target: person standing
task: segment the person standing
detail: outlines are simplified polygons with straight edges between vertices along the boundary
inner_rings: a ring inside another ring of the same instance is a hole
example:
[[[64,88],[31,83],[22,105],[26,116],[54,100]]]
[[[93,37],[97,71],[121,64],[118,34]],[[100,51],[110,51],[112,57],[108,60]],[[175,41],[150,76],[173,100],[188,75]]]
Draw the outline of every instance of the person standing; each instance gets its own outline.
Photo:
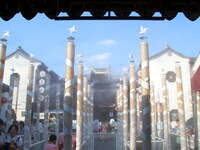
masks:
[[[24,135],[24,127],[25,125],[23,121],[20,121],[19,124],[19,133],[20,135]]]
[[[5,137],[4,144],[3,148],[6,150],[11,150],[9,149],[14,150],[22,150],[23,148],[23,142],[22,138],[18,135],[18,131],[19,129],[17,125],[15,124],[13,124],[9,127],[8,132],[8,133]]]
[[[1,118],[0,120],[0,149],[3,149],[3,147],[5,139],[4,126],[4,122]]]
[[[39,132],[40,140],[43,140],[43,136],[44,130],[43,126],[43,122],[42,120],[39,124]]]
[[[174,127],[174,131],[173,131],[176,136],[176,150],[180,150],[180,122],[178,118],[176,121],[177,124],[175,128]]]
[[[58,146],[56,145],[56,141],[57,139],[56,134],[55,136],[54,134],[50,136],[49,139],[49,143],[45,146],[43,150],[58,150]]]
[[[61,135],[58,140],[58,150],[64,150],[64,137],[65,136]],[[76,150],[76,136],[74,135],[72,135],[72,150]]]

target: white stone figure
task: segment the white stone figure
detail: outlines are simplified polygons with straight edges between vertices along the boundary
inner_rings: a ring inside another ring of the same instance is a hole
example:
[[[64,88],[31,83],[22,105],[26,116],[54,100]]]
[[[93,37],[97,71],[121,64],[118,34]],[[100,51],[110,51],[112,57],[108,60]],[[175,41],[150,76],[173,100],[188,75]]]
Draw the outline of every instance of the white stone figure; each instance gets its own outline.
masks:
[[[3,38],[7,37],[5,36],[10,36],[10,31],[4,31]]]
[[[83,63],[83,59],[84,55],[83,54],[79,54],[76,56],[78,59],[78,63],[81,64]]]
[[[130,62],[135,62],[133,60],[133,56],[131,52],[129,55]]]
[[[71,34],[77,32],[77,30],[75,28],[75,26],[72,27],[68,29],[70,32],[71,37],[73,35]]]
[[[32,54],[30,54],[30,58],[33,58],[35,56]]]
[[[78,54],[77,57],[79,60],[85,56],[82,54]]]
[[[124,66],[123,70],[126,75],[128,69],[125,67]]]
[[[138,34],[145,34],[147,32],[148,28],[143,28],[141,25],[140,29],[140,33]]]
[[[51,70],[52,69],[48,68],[47,71],[50,72]]]
[[[130,59],[134,58],[133,57],[132,53],[130,53],[129,56]]]

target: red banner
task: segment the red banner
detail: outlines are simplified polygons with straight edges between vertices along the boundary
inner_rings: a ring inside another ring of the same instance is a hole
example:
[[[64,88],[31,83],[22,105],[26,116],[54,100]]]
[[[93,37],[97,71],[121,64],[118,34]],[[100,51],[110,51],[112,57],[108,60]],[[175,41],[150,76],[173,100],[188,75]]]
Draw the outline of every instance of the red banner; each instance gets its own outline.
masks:
[[[197,70],[193,76],[191,80],[192,88],[193,91],[197,91],[200,90],[200,65]]]

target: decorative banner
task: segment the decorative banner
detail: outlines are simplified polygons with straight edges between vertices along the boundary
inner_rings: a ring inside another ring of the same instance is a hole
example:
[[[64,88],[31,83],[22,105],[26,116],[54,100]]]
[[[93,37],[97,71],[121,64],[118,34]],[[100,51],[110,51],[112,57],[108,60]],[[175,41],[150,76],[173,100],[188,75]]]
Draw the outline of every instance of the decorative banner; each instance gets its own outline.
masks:
[[[44,96],[42,95],[40,95],[39,98],[40,101],[44,101]]]
[[[38,115],[37,113],[33,113],[33,118],[36,119],[37,119]]]

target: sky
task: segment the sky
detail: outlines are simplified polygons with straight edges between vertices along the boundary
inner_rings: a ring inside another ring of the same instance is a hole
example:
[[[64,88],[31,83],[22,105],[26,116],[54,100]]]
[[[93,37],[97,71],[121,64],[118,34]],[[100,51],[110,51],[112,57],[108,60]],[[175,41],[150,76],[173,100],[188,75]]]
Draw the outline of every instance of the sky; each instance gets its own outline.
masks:
[[[65,77],[65,73],[66,47],[70,33],[68,29],[76,25],[77,33],[72,34],[75,38],[75,55],[82,54],[84,55],[84,62],[86,70],[86,73],[89,73],[89,68],[94,67],[110,67],[112,75],[119,75],[123,73],[123,68],[129,66],[129,54],[132,53],[136,66],[140,63],[140,27],[142,26],[149,29],[146,34],[149,47],[149,55],[150,57],[160,52],[168,45],[174,50],[188,57],[197,57],[200,51],[200,43],[199,39],[200,31],[200,18],[193,22],[187,19],[183,14],[179,13],[176,18],[170,21],[165,20],[163,21],[157,21],[121,20],[115,20],[111,21],[107,20],[102,21],[98,20],[94,21],[83,20],[75,21],[71,20],[65,21],[59,21],[51,20],[43,14],[39,14],[30,21],[27,20],[19,13],[10,20],[9,21],[5,21],[0,18],[0,34],[7,30],[11,32],[7,43],[7,50],[6,55],[9,55],[14,52],[17,48],[19,46],[29,54],[33,54],[35,58],[43,62],[53,71],[62,77]],[[77,59],[76,57],[75,68],[75,74],[77,74]]]

